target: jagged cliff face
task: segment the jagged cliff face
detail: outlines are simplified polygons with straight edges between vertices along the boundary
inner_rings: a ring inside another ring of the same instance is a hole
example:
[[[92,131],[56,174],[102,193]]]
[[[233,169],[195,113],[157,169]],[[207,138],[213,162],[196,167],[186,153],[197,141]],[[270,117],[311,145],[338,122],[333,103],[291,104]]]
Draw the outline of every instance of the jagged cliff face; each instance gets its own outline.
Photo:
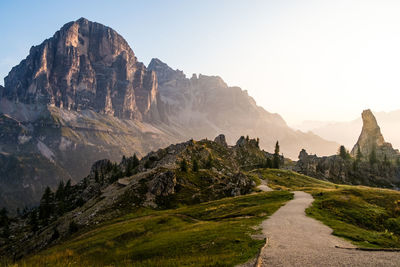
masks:
[[[254,99],[239,87],[230,87],[218,76],[194,75],[189,79],[179,70],[174,70],[158,59],[153,59],[147,69],[155,71],[159,80],[159,91],[162,99],[166,104],[171,124],[176,125],[187,136],[195,138],[211,137],[221,133],[225,133],[228,143],[234,143],[242,135],[259,136],[261,147],[272,151],[277,140],[281,143],[281,150],[285,156],[296,158],[301,148],[306,148],[314,153],[325,155],[336,151],[338,144],[324,140],[316,135],[295,131],[288,127],[286,123],[279,114],[270,113],[257,105]]]
[[[383,159],[385,155],[389,159],[395,159],[398,155],[398,151],[394,149],[390,143],[385,142],[385,141],[375,117],[370,109],[362,111],[362,118],[363,124],[362,131],[357,142],[353,148],[351,152],[352,156],[356,156],[359,149],[362,155],[366,156],[370,155],[374,149],[378,158]]]
[[[133,52],[126,41],[117,33],[109,27],[81,18],[75,22],[71,22],[63,26],[53,37],[46,40],[40,45],[32,47],[28,57],[10,71],[9,75],[5,79],[5,88],[2,93],[2,97],[12,101],[28,104],[47,104],[63,108],[75,110],[91,109],[95,111],[116,116],[121,118],[140,119],[147,116],[152,109],[157,109],[157,80],[154,73],[147,70],[143,63],[138,62]]]

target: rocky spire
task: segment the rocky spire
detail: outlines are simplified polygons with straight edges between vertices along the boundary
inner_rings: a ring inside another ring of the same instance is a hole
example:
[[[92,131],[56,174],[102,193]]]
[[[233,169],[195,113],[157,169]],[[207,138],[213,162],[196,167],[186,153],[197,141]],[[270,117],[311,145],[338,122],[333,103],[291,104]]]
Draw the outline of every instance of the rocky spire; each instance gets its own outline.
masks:
[[[357,142],[350,153],[354,156],[356,156],[359,149],[363,156],[368,156],[374,149],[378,157],[383,158],[385,154],[388,158],[394,157],[398,152],[392,148],[392,144],[385,142],[385,141],[375,117],[370,109],[362,111],[362,116],[363,124],[362,131]]]
[[[101,24],[89,21],[85,17],[66,24],[50,38],[39,45],[31,48],[28,57],[17,66],[13,68],[5,79],[5,88],[1,96],[15,102],[20,102],[28,104],[36,104],[51,105],[72,110],[89,109],[123,118],[143,119],[150,112],[153,117],[158,95],[157,86],[157,79],[155,73],[147,70],[143,63],[137,61],[134,53],[124,38],[112,29]]]
[[[161,60],[157,58],[153,58],[149,64],[148,69],[153,71],[157,73],[158,82],[161,84],[165,82],[168,82],[176,80],[181,80],[186,78],[185,73],[184,75],[183,71],[178,70],[174,70],[165,63],[161,61]]]

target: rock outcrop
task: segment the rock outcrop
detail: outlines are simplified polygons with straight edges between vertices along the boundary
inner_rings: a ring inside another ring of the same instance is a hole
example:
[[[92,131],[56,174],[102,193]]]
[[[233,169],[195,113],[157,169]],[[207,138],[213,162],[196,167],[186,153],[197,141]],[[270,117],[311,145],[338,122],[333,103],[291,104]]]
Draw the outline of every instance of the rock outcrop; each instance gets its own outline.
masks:
[[[294,168],[295,171],[315,178],[340,184],[362,185],[395,189],[400,188],[400,176],[399,167],[396,163],[390,164],[376,164],[372,165],[367,161],[361,161],[359,162],[352,158],[344,159],[338,155],[334,155],[325,157],[320,157],[308,154],[305,150],[302,150],[299,155],[299,159]]]
[[[374,150],[377,158],[383,160],[385,156],[389,159],[392,160],[396,159],[399,155],[398,150],[393,149],[392,145],[385,141],[375,117],[370,109],[362,111],[362,118],[363,124],[362,131],[357,142],[354,146],[350,154],[355,157],[356,157],[359,150],[363,156],[368,157]]]
[[[215,142],[225,147],[229,146],[228,145],[226,141],[225,135],[223,134],[221,134],[217,136],[214,140],[214,142]]]
[[[134,53],[122,36],[110,28],[98,23],[91,22],[83,18],[66,24],[50,38],[39,45],[31,48],[28,57],[10,71],[9,75],[5,79],[5,88],[2,93],[2,97],[12,101],[28,104],[38,104],[51,105],[67,109],[78,110],[91,109],[95,111],[116,116],[121,118],[138,119],[149,117],[156,119],[161,117],[157,111],[158,94],[157,87],[157,79],[155,73],[147,70],[143,63],[137,61]]]
[[[393,149],[392,145],[385,141],[377,122],[373,114],[369,109],[362,112],[363,125],[361,134],[350,155],[334,155],[326,157],[318,157],[315,155],[309,155],[304,149],[300,152],[298,160],[295,167],[296,171],[306,175],[337,183],[383,187],[399,189],[400,185],[400,168],[399,161],[400,155],[398,150]]]

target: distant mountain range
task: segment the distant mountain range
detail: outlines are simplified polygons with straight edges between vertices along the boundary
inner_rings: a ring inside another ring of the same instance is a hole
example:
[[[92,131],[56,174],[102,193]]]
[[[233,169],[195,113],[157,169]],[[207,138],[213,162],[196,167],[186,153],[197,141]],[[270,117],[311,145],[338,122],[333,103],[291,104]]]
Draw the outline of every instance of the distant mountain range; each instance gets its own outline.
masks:
[[[300,130],[306,132],[310,131],[320,136],[325,139],[334,141],[346,146],[350,150],[355,143],[359,135],[359,130],[362,126],[362,119],[360,117],[351,121],[343,122],[338,122],[332,121],[328,122],[320,121],[306,121],[294,127]],[[400,110],[397,110],[389,112],[374,112],[375,117],[379,122],[381,130],[387,141],[389,141],[396,148],[400,148]]]
[[[327,155],[337,152],[338,143],[325,140],[315,134],[296,131],[288,127],[280,115],[268,112],[256,104],[255,100],[239,87],[229,87],[220,77],[200,75],[187,78],[182,71],[174,70],[158,59],[153,59],[148,67],[139,61],[125,39],[109,27],[82,18],[66,24],[50,38],[39,45],[31,48],[28,57],[12,69],[4,81],[4,87],[0,86],[0,170],[0,206],[11,208],[36,205],[46,185],[55,188],[60,181],[70,179],[75,183],[88,174],[92,163],[104,158],[119,162],[123,155],[131,156],[135,153],[140,157],[151,151],[167,145],[189,139],[212,138],[222,132],[230,144],[244,134],[260,138],[260,146],[270,151],[279,139],[282,154],[295,159],[301,149],[321,155]]]

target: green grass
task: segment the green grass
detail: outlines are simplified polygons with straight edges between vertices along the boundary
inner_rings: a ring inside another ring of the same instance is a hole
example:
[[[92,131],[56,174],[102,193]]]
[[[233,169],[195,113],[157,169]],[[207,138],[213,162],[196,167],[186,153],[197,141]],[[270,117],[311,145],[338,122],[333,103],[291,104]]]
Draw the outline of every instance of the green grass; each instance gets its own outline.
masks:
[[[327,182],[291,171],[276,169],[258,169],[251,172],[253,174],[257,174],[268,182],[268,186],[275,190],[305,191],[309,192],[316,189],[326,188],[327,189],[332,188],[336,188],[339,186],[329,182]]]
[[[20,262],[16,266],[127,266],[233,266],[239,263],[243,263],[254,257],[266,241],[254,239],[251,235],[260,232],[254,227],[293,197],[289,192],[280,192],[276,191],[229,198],[165,211],[144,210],[132,213],[102,225],[90,231],[76,234],[67,241],[31,256]]]
[[[329,226],[334,230],[333,234],[348,239],[354,244],[360,247],[383,248],[400,248],[400,192],[389,190],[355,186],[343,186],[338,189],[328,191],[324,190],[313,192],[315,200],[312,206],[305,211],[308,215],[321,221],[325,224]]]
[[[400,192],[392,190],[360,186],[338,185],[316,179],[289,171],[268,169],[261,169],[253,172],[268,180],[268,184],[272,189],[294,190],[305,191],[311,193],[315,200],[312,205],[306,211],[307,215],[321,221],[322,222],[333,229],[333,234],[340,237],[347,239],[359,247],[380,248],[400,248]]]

